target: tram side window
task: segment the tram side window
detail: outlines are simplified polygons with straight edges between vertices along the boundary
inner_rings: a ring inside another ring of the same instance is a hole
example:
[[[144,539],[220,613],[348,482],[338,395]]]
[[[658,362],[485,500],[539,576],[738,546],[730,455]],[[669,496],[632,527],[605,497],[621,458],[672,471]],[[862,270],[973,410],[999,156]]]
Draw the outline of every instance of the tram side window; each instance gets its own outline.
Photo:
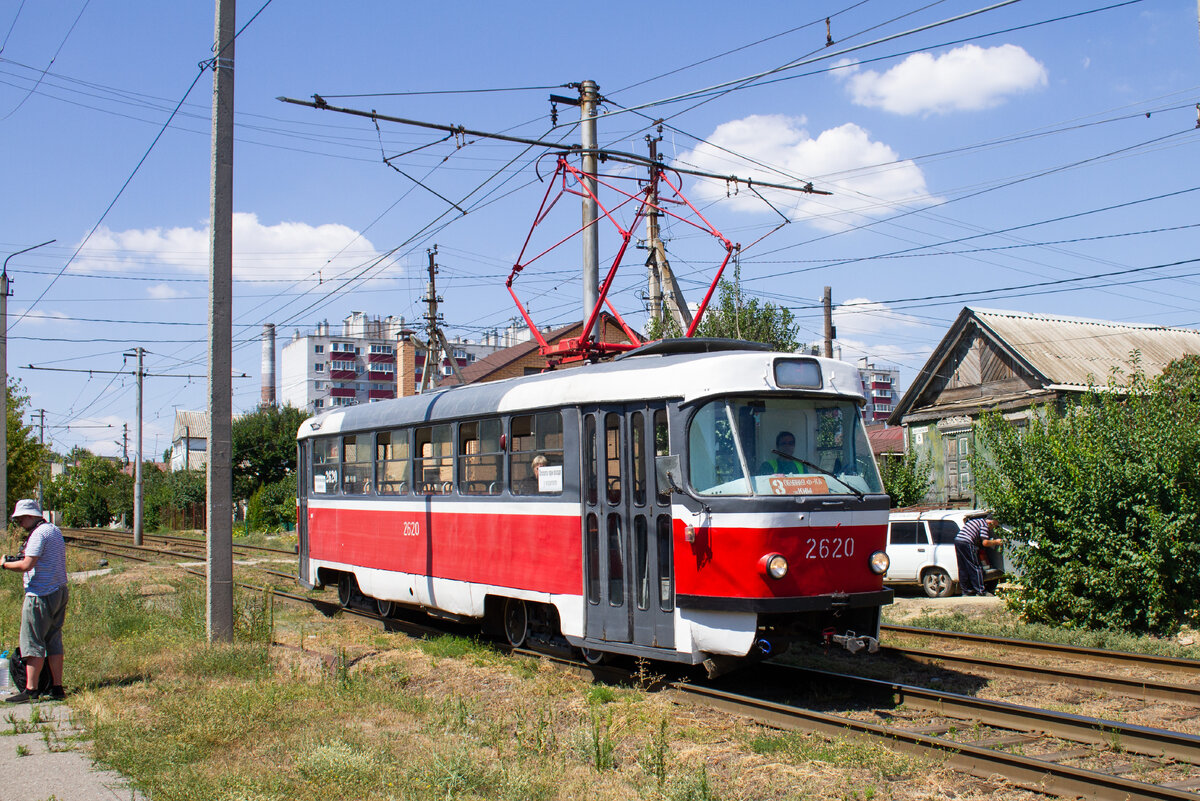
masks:
[[[653,414],[653,444],[655,457],[668,455],[670,451],[668,423],[666,409],[656,409]],[[657,474],[656,483],[657,500],[660,505],[670,505],[670,487],[657,486]]]
[[[501,447],[502,423],[498,418],[474,422],[460,423],[459,428],[459,448],[460,464],[459,493],[470,495],[494,495],[500,493],[503,485],[502,464],[503,456]]]
[[[644,417],[643,412],[635,412],[630,417],[631,451],[632,483],[633,500],[636,505],[641,506],[646,503],[646,490],[647,458],[645,442]]]
[[[563,453],[562,415],[556,411],[531,415],[514,416],[511,420],[510,475],[512,493],[516,495],[557,494],[562,493]]]
[[[313,481],[312,492],[317,495],[328,494],[335,494],[339,491],[340,459],[339,439],[335,438],[321,438],[313,440],[312,448],[312,473]]]
[[[621,502],[622,483],[621,466],[621,452],[620,429],[621,416],[615,413],[608,413],[605,417],[605,474],[607,497],[609,504],[616,504]]]
[[[451,424],[417,428],[415,432],[414,455],[415,475],[419,493],[429,495],[450,493],[453,486],[453,455],[454,451]]]
[[[342,493],[349,495],[371,494],[371,435],[367,434],[342,436],[343,469],[342,474]]]
[[[409,486],[410,454],[408,430],[378,432],[376,439],[376,463],[377,493],[383,495],[407,494]]]

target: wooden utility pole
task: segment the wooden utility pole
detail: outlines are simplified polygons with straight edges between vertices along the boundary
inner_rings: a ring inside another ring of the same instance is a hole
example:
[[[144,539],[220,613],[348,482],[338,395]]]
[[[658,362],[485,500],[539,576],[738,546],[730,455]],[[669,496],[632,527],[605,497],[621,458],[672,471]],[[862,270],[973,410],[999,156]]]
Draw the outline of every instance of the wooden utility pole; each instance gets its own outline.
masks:
[[[587,322],[599,298],[599,245],[597,219],[598,213],[595,197],[598,191],[597,173],[598,163],[596,108],[599,100],[598,87],[594,81],[585,80],[580,85],[582,165],[587,191],[583,193],[582,210],[582,241],[583,245],[582,268],[583,290],[582,305],[583,309],[582,320]],[[594,330],[581,332],[583,337],[595,337],[599,323],[598,318]]]
[[[235,0],[216,0],[213,95],[211,207],[209,349],[209,425],[207,479],[207,631],[209,642],[233,642],[232,517],[232,206],[233,172]]]
[[[825,285],[823,296],[824,320],[824,356],[827,358],[833,358],[833,340],[836,336],[836,331],[833,325],[832,318],[831,287]]]
[[[433,374],[435,367],[440,371],[442,356],[449,362],[453,373],[461,384],[465,384],[452,350],[440,326],[441,320],[438,310],[438,303],[443,299],[436,293],[436,278],[437,266],[435,260],[437,249],[436,243],[433,248],[427,251],[429,260],[428,269],[427,295],[425,299],[428,309],[425,317],[427,324],[427,343],[416,343],[424,345],[426,356],[419,393],[433,387]]]
[[[664,304],[678,328],[680,334],[688,330],[692,322],[692,316],[667,260],[664,245],[661,239],[659,224],[657,180],[659,170],[657,144],[662,138],[646,135],[651,158],[647,219],[647,246],[649,253],[647,265],[650,273],[649,290],[652,317],[662,325],[665,321]]]

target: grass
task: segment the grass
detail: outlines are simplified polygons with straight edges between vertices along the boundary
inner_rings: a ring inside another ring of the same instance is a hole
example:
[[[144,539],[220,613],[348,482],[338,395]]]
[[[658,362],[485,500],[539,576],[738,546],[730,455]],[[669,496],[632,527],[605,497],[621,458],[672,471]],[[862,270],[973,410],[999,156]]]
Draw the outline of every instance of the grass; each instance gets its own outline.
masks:
[[[99,762],[126,775],[139,790],[159,801],[223,798],[275,801],[286,799],[475,799],[704,801],[767,798],[843,798],[906,797],[923,786],[931,798],[948,780],[944,769],[858,741],[771,732],[735,718],[701,710],[680,711],[665,694],[643,689],[656,680],[653,664],[631,686],[613,687],[524,658],[504,654],[480,638],[448,635],[416,641],[339,614],[326,617],[307,607],[275,603],[259,592],[235,592],[235,644],[208,644],[205,635],[205,590],[202,580],[164,568],[114,565],[115,573],[72,586],[66,631],[67,677],[73,707]],[[21,596],[18,582],[0,582],[0,630],[14,634]]]

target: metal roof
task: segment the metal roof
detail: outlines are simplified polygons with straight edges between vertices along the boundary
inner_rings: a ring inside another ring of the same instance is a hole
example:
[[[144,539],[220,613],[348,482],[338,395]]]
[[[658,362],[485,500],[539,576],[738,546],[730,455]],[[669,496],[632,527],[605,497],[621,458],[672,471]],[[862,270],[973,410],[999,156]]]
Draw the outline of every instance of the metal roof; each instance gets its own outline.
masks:
[[[839,395],[861,404],[863,400],[857,370],[848,363],[804,355],[778,352],[735,351],[718,353],[681,353],[646,355],[504,380],[459,386],[427,393],[328,411],[302,423],[299,438],[345,431],[362,430],[420,420],[447,420],[459,417],[585,404],[616,403],[634,399],[680,399],[686,403],[715,395],[778,391],[772,371],[777,359],[797,359],[817,362],[821,367],[822,387],[812,390],[825,395]]]
[[[1200,332],[1186,329],[1051,315],[980,309],[971,309],[976,318],[1047,380],[1048,388],[1085,389],[1090,385],[1104,385],[1115,368],[1127,376],[1135,369],[1131,355],[1135,350],[1139,352],[1141,369],[1148,375],[1157,375],[1172,361],[1186,354],[1200,354]]]
[[[194,439],[207,439],[210,432],[208,414],[203,411],[186,411],[176,410],[172,438],[172,442],[177,442],[186,437]]]

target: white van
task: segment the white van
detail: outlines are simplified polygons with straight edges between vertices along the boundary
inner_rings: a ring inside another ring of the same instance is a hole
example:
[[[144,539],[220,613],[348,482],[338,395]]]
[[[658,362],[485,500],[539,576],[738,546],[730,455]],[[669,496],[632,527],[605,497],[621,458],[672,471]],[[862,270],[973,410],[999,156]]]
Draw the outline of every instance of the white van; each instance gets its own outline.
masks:
[[[954,540],[961,527],[967,520],[986,516],[986,510],[963,510],[933,509],[931,510],[893,511],[889,517],[887,553],[890,559],[890,566],[884,578],[885,585],[920,585],[928,597],[945,597],[959,593],[959,577]],[[1004,564],[995,548],[981,548],[985,583],[988,592],[992,593],[1004,574],[997,566]]]

